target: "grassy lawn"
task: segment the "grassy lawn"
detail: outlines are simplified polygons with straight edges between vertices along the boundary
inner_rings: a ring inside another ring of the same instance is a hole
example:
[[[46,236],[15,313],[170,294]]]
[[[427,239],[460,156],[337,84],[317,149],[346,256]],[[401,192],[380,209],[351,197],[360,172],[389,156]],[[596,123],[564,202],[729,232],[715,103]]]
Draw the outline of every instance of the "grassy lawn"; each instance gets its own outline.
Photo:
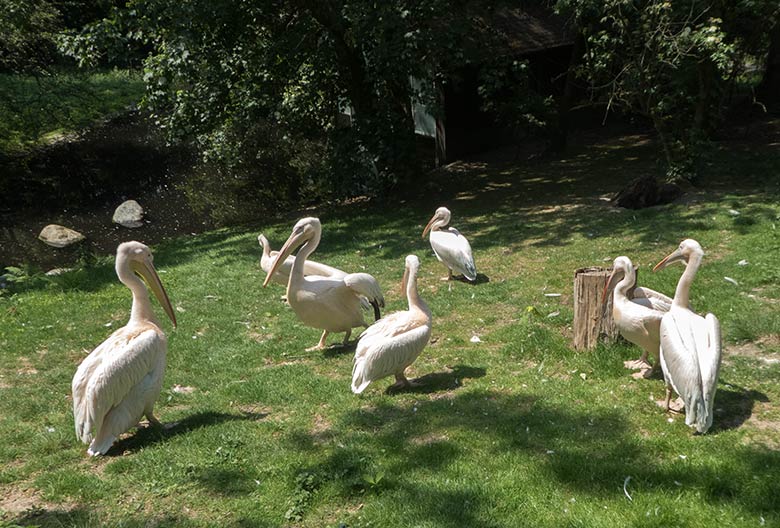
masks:
[[[520,164],[458,163],[437,175],[416,200],[384,206],[360,203],[320,212],[324,236],[314,258],[350,271],[371,271],[384,286],[390,311],[406,306],[399,290],[405,254],[421,257],[420,290],[433,311],[433,341],[410,370],[426,384],[413,392],[386,395],[391,379],[373,383],[359,398],[349,391],[353,350],[303,351],[320,337],[318,330],[302,327],[274,284],[263,290],[256,234],[262,230],[276,249],[287,238],[295,218],[272,224],[221,230],[155,247],[155,262],[177,311],[180,327],[169,334],[168,370],[156,413],[171,428],[132,431],[104,458],[90,459],[74,436],[69,384],[78,364],[92,348],[128,319],[131,296],[115,277],[112,258],[0,298],[0,508],[6,525],[98,526],[503,527],[532,526],[779,526],[780,522],[780,157],[776,146],[732,143],[720,150],[706,174],[708,191],[691,193],[679,203],[640,211],[617,210],[601,198],[632,176],[653,169],[651,150],[641,136],[584,146],[566,160]],[[661,380],[632,380],[621,361],[638,357],[639,350],[623,342],[580,354],[570,349],[573,273],[577,267],[605,264],[623,253],[642,266],[640,283],[671,294],[683,268],[679,265],[655,274],[648,270],[687,236],[699,240],[707,254],[692,291],[692,306],[720,317],[725,348],[712,431],[695,437],[679,416],[668,416],[652,401],[664,397]],[[490,279],[475,285],[439,282],[445,271],[419,234],[438,205],[450,207],[454,223],[471,241],[479,273]]]
[[[121,111],[130,105],[139,102],[143,94],[144,86],[140,75],[118,70],[99,73],[59,72],[54,75],[38,77],[6,74],[0,74],[0,152],[13,153],[53,139],[65,133],[85,127],[102,117]]]

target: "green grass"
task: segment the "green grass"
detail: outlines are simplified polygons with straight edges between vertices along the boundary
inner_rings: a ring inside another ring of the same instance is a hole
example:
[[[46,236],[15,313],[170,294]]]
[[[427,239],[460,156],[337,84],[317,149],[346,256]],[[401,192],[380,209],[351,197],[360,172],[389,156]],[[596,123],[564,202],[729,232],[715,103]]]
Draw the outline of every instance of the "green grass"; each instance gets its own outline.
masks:
[[[426,384],[414,392],[385,395],[390,379],[373,383],[361,397],[350,393],[351,351],[303,352],[320,334],[299,324],[275,285],[263,290],[256,234],[262,230],[277,248],[288,235],[294,220],[247,228],[225,229],[156,246],[155,261],[178,314],[179,329],[169,329],[168,368],[156,411],[171,429],[131,431],[105,458],[90,459],[75,438],[69,393],[71,377],[84,355],[128,318],[130,295],[117,281],[110,261],[47,281],[32,282],[25,291],[0,298],[0,499],[6,524],[53,526],[261,526],[348,527],[685,526],[776,526],[780,523],[779,434],[780,225],[779,154],[770,146],[733,144],[723,149],[709,171],[710,191],[690,194],[682,203],[635,212],[610,208],[599,196],[616,189],[631,175],[652,169],[650,150],[635,137],[580,149],[567,160],[519,165],[459,164],[438,176],[417,200],[385,206],[359,204],[321,212],[324,234],[316,259],[353,271],[369,270],[384,286],[390,311],[405,306],[399,290],[405,254],[421,256],[420,290],[434,313],[433,342],[411,368]],[[670,420],[651,400],[664,397],[661,380],[632,380],[621,361],[638,356],[638,350],[623,342],[580,354],[570,349],[573,270],[625,254],[641,265],[640,282],[671,294],[683,268],[676,266],[655,274],[648,270],[686,237],[696,238],[707,251],[693,288],[692,305],[719,316],[726,345],[712,432],[694,437],[679,416]],[[490,279],[477,285],[439,282],[444,272],[419,234],[437,205],[449,205],[455,225],[471,239],[479,272]],[[196,388],[192,395],[172,391],[175,384]]]
[[[54,139],[63,134],[80,129],[107,115],[122,111],[130,105],[138,103],[143,95],[143,82],[140,75],[120,70],[99,73],[57,72],[49,76],[36,77],[23,75],[0,74],[0,152],[9,153],[17,152]]]

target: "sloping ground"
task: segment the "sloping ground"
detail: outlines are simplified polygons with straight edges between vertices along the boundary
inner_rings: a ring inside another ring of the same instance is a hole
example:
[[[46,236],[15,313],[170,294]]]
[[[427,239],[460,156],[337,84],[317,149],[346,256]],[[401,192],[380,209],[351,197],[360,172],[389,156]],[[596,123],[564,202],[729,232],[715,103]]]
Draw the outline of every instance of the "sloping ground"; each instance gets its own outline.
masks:
[[[303,352],[318,339],[319,331],[300,326],[275,285],[263,290],[256,234],[262,230],[277,248],[289,234],[293,221],[184,236],[155,247],[155,262],[177,311],[179,328],[169,328],[168,368],[157,412],[169,428],[130,431],[104,459],[88,459],[73,434],[69,383],[79,361],[128,316],[130,295],[116,280],[110,260],[39,283],[12,297],[0,297],[0,497],[5,522],[23,525],[400,527],[629,526],[771,526],[780,524],[778,425],[780,421],[780,266],[780,153],[776,123],[768,123],[757,140],[724,142],[705,175],[707,191],[690,192],[681,202],[641,211],[616,210],[604,199],[632,177],[654,169],[648,139],[642,136],[590,142],[563,160],[514,164],[500,159],[456,163],[435,174],[412,199],[390,205],[359,201],[342,207],[301,212],[321,216],[325,233],[315,258],[350,271],[371,271],[385,287],[389,311],[405,306],[398,288],[405,254],[416,253],[422,260],[420,291],[433,310],[433,341],[410,370],[424,382],[420,389],[395,395],[383,393],[392,380],[373,383],[360,398],[349,392],[352,349],[333,348],[321,353]],[[665,414],[653,402],[664,394],[661,380],[633,380],[621,365],[639,351],[623,343],[580,354],[570,349],[572,272],[585,265],[602,265],[623,253],[642,266],[641,283],[671,293],[682,270],[677,266],[655,274],[648,270],[687,236],[698,239],[707,253],[691,295],[694,308],[719,315],[726,346],[712,432],[694,437],[679,416]],[[439,204],[453,210],[453,224],[470,238],[481,279],[476,285],[438,280],[445,272],[419,234]]]

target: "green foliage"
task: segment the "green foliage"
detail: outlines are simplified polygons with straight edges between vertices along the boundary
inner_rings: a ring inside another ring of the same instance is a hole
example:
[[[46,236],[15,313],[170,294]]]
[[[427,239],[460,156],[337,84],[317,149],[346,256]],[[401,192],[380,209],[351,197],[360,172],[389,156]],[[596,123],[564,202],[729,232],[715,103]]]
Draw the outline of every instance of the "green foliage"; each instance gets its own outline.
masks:
[[[410,98],[434,99],[430,87],[465,58],[458,44],[471,26],[467,10],[474,3],[436,0],[369,3],[358,1],[328,2],[241,1],[213,2],[202,0],[184,3],[168,0],[135,0],[100,23],[90,25],[62,40],[62,48],[84,63],[92,63],[122,46],[145,46],[150,51],[144,61],[145,103],[172,140],[195,140],[208,165],[205,174],[216,174],[217,183],[227,190],[223,199],[234,198],[219,215],[228,218],[244,206],[249,195],[263,194],[282,181],[281,200],[296,199],[288,190],[296,187],[310,199],[382,193],[412,179],[418,170]],[[422,80],[423,93],[412,94],[410,76]],[[203,195],[198,201],[204,205],[213,198]],[[254,159],[259,161],[260,170],[251,168]],[[349,108],[352,118],[344,118]]]
[[[0,152],[5,153],[21,151],[64,133],[81,129],[108,115],[127,110],[128,106],[138,103],[143,93],[143,86],[140,77],[127,71],[114,70],[105,72],[84,73],[60,71],[53,75],[36,76],[0,74]]]
[[[589,82],[593,97],[606,103],[608,109],[615,108],[641,115],[651,121],[659,135],[669,177],[691,177],[701,165],[701,155],[706,152],[712,134],[719,126],[736,87],[749,78],[748,71],[752,63],[761,62],[769,44],[768,33],[780,13],[777,2],[769,0],[730,2],[689,0],[681,2],[662,0],[596,2],[589,0],[562,0],[557,3],[558,10],[574,14],[586,43],[584,61],[578,73]]]
[[[9,72],[38,72],[43,70],[52,62],[56,49],[54,40],[59,23],[59,12],[52,2],[45,0],[0,0],[0,69],[0,73]]]

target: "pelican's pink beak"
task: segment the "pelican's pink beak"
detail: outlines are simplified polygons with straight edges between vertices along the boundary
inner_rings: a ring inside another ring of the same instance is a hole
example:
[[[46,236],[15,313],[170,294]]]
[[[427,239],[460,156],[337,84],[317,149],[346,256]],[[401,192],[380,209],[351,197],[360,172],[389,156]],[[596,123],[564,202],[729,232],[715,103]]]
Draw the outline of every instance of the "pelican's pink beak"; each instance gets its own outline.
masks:
[[[664,259],[654,266],[653,270],[654,272],[658,270],[666,267],[670,264],[677,261],[686,259],[679,248],[673,252],[666,257]]]
[[[151,261],[145,259],[143,262],[131,261],[131,269],[142,277],[155,296],[167,315],[175,328],[177,325],[175,314],[168,296],[154,267]]]
[[[438,218],[438,214],[434,214],[434,215],[426,225],[422,233],[422,238],[424,239],[426,235],[430,230],[433,224]]]
[[[612,290],[619,279],[618,269],[613,269],[603,289],[602,294],[602,304],[606,303],[608,292]]]
[[[298,232],[294,231],[279,251],[263,283],[263,287],[267,286],[273,276],[281,265],[299,245],[303,243],[303,232],[302,230]]]

